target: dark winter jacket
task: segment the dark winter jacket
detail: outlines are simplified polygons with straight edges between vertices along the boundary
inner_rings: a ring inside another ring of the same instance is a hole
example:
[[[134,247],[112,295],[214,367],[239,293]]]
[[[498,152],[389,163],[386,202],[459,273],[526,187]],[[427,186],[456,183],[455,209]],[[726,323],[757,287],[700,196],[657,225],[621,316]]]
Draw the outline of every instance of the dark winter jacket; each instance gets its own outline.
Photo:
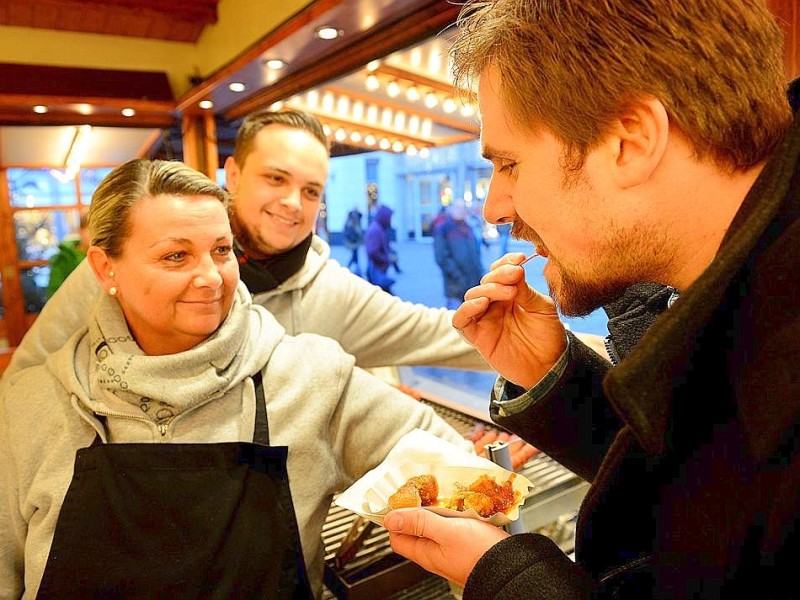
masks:
[[[466,222],[448,218],[434,230],[434,246],[435,258],[443,274],[445,297],[462,300],[467,290],[479,284],[484,271],[481,263],[480,248],[472,230]]]
[[[677,302],[656,320],[633,351],[614,370],[571,337],[570,360],[558,387],[545,397],[519,412],[504,411],[504,402],[493,399],[492,417],[593,483],[578,515],[575,564],[545,538],[532,533],[513,536],[494,546],[479,562],[467,582],[464,599],[546,598],[550,600],[581,598],[649,599],[796,598],[796,566],[800,551],[800,464],[798,429],[800,425],[800,224],[797,217],[800,210],[800,124],[796,121],[752,188],[736,216],[714,261]]]

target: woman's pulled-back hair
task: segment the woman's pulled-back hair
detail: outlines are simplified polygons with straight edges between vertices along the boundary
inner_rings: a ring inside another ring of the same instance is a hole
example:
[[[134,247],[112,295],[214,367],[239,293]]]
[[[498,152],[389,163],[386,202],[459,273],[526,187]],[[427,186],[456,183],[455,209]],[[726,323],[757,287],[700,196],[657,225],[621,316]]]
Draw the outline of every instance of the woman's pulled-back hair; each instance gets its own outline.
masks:
[[[762,0],[468,0],[459,17],[460,33],[451,50],[456,87],[470,90],[489,66],[501,77],[499,95],[514,124],[532,133],[544,127],[564,142],[576,167],[631,101],[652,95],[664,104],[672,125],[690,142],[698,159],[705,159],[731,170],[748,169],[771,154],[792,116],[786,98],[781,29]]]
[[[134,159],[119,166],[106,176],[97,188],[92,198],[89,213],[89,228],[92,245],[100,247],[110,256],[120,256],[125,241],[131,234],[131,210],[140,200],[161,195],[186,196],[208,196],[218,198],[227,208],[228,198],[227,192],[200,172],[176,161]]]
[[[278,111],[268,110],[261,110],[250,114],[245,117],[237,132],[233,156],[239,168],[243,168],[247,157],[252,151],[255,136],[265,127],[272,125],[278,125],[307,132],[314,137],[329,151],[329,141],[319,120],[313,115],[297,110],[287,108]]]

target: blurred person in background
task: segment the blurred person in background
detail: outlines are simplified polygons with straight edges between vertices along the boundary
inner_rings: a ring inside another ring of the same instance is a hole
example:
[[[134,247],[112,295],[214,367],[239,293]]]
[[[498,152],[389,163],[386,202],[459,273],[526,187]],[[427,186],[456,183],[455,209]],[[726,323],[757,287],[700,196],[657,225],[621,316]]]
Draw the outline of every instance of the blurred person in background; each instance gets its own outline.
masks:
[[[391,294],[395,280],[388,275],[388,268],[396,263],[397,257],[390,244],[392,209],[385,205],[381,205],[376,209],[374,217],[366,231],[364,243],[368,261],[367,272],[367,278],[370,283],[378,286],[387,293]]]
[[[468,210],[463,199],[456,199],[447,210],[448,217],[434,229],[434,247],[435,259],[442,272],[447,309],[456,309],[463,302],[466,291],[479,284],[484,271],[481,261],[479,242],[467,221]]]

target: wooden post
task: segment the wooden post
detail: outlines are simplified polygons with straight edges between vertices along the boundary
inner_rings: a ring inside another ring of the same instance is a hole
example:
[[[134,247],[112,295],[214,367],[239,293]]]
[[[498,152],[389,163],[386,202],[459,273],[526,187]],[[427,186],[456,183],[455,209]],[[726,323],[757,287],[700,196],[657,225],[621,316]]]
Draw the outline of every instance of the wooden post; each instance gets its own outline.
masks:
[[[207,111],[202,113],[185,112],[182,117],[182,130],[184,163],[208,176],[212,180],[216,181],[216,173],[219,166],[218,148],[216,134],[216,125],[213,113]]]
[[[9,345],[13,347],[19,344],[27,329],[26,321],[24,295],[19,272],[13,215],[8,186],[7,172],[6,168],[0,168],[0,275],[2,275],[3,302],[5,327]]]

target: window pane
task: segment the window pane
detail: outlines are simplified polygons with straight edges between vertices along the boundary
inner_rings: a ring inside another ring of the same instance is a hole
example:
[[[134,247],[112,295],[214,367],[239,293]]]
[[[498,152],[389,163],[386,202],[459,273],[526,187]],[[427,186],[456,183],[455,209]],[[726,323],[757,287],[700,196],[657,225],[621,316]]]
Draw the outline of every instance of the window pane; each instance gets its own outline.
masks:
[[[54,174],[52,169],[32,169],[12,168],[7,171],[11,201],[12,206],[29,208],[47,206],[58,206],[73,205],[77,203],[76,187],[74,180],[60,181]]]
[[[79,232],[79,212],[75,210],[60,210],[30,211],[25,210],[14,213],[14,222],[19,260],[25,261],[40,260],[47,260],[58,251],[58,245],[66,236]]]
[[[47,294],[46,292],[49,279],[50,270],[50,266],[42,266],[29,269],[24,269],[20,271],[26,313],[35,313],[40,312],[47,299]]]
[[[80,173],[80,187],[82,202],[85,205],[89,205],[92,197],[97,187],[100,183],[114,168],[109,167],[107,168],[81,169]]]

